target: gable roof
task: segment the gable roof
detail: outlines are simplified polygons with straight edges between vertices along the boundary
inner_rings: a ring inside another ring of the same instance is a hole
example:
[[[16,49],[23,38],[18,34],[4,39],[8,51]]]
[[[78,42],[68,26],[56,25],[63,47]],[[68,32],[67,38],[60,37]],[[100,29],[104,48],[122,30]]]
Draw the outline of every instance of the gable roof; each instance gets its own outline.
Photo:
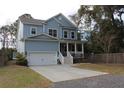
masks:
[[[27,18],[22,16],[20,17],[19,18],[22,23],[27,24],[38,25],[42,25],[49,21],[49,20],[53,19],[58,23],[63,26],[61,22],[61,21],[56,18],[58,16],[63,16],[72,26],[76,27],[76,25],[74,24],[61,13],[58,14],[46,20],[42,20],[31,18]]]
[[[61,13],[58,14],[46,20],[46,22],[52,19],[53,19],[59,23],[59,24],[63,26],[60,20],[59,20],[55,17],[61,16],[65,18],[72,26],[76,27],[76,25],[74,24],[67,18]]]
[[[66,17],[61,13],[57,16],[59,16],[60,15],[64,17],[69,23],[75,27],[77,26],[73,23]]]
[[[28,40],[32,39],[35,40],[58,40],[58,38],[52,36],[45,33],[41,33],[41,34],[33,36],[31,36],[25,39]]]

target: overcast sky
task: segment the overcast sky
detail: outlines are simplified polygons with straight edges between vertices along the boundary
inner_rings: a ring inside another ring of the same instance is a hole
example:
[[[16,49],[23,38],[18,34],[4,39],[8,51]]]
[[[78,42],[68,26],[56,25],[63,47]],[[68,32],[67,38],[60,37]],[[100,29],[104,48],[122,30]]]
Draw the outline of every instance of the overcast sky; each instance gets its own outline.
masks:
[[[124,3],[122,3],[124,0],[0,0],[0,26],[7,24],[14,21],[21,15],[25,13],[29,13],[30,14],[35,18],[40,19],[44,19],[44,20],[53,16],[61,12],[62,13],[67,17],[72,14],[76,12],[79,8],[81,4],[85,5],[100,4],[111,4],[111,3],[116,5],[119,1],[119,4],[124,4]]]
[[[34,18],[41,19],[46,19],[55,15],[61,12],[62,13],[66,16],[67,16],[76,12],[79,8],[82,0],[2,0],[0,5],[0,26],[5,25],[3,24],[7,24],[14,21],[21,15],[25,13],[27,13],[31,14]]]

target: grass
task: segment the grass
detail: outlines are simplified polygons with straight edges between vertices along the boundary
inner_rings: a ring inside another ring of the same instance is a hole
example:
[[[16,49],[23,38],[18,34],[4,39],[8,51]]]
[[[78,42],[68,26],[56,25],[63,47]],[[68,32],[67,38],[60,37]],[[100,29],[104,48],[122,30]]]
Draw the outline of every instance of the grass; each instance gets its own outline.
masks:
[[[30,87],[38,88],[42,88],[42,87],[44,88],[49,87],[52,82],[50,81],[44,77],[35,72],[29,68],[28,67],[13,65],[7,65],[9,66],[1,67],[0,68],[0,87],[3,88],[32,88]]]
[[[87,63],[83,63],[81,64],[77,64],[75,67],[86,69],[94,70],[97,71],[106,72],[112,74],[119,74],[124,75],[124,64],[95,64]]]

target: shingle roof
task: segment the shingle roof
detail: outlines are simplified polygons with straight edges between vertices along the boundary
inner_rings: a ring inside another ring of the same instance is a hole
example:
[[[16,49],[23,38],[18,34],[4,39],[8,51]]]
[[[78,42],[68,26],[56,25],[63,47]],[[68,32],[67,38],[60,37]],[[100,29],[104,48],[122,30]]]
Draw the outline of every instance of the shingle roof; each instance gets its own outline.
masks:
[[[41,25],[46,22],[44,21],[46,20],[42,20],[31,18],[26,18],[22,16],[18,18],[20,19],[20,21],[25,24],[40,25]]]

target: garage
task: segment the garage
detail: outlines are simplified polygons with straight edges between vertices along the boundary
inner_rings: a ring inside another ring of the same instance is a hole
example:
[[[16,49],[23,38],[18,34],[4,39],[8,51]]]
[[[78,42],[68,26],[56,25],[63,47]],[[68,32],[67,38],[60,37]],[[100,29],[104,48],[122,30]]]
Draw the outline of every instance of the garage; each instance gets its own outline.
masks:
[[[28,61],[29,59],[28,64],[30,66],[35,66],[46,65],[50,65],[57,64],[57,52],[32,52],[28,54],[30,55],[29,56]]]

